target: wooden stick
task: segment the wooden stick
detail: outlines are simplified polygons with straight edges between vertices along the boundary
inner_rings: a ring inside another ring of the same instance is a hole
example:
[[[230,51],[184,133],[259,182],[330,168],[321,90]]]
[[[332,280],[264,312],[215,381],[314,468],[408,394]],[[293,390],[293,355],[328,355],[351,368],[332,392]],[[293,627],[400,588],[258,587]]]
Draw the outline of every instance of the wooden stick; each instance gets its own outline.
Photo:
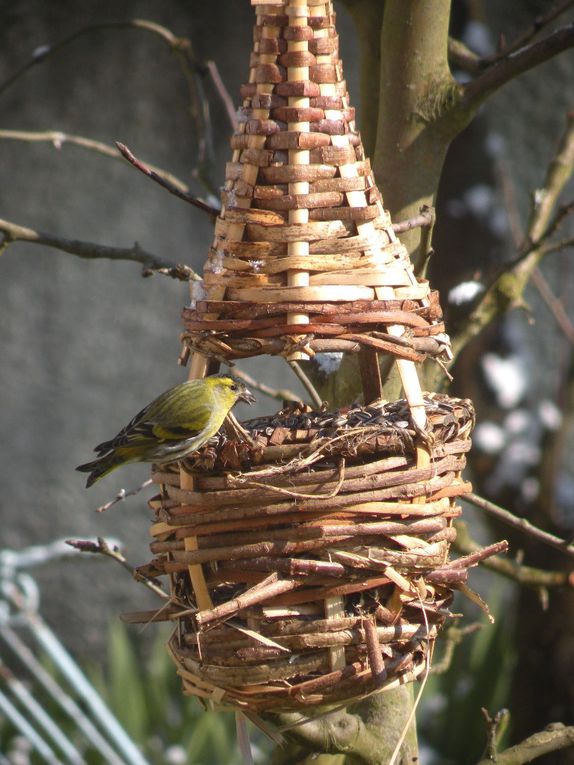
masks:
[[[291,287],[309,287],[309,275],[308,271],[301,269],[287,271],[287,284]],[[298,149],[288,149],[288,162],[290,166],[307,166],[310,161],[310,150]],[[307,258],[309,252],[309,243],[305,241],[294,241],[287,244],[287,257]],[[309,67],[287,67],[287,81],[309,81]],[[305,224],[309,222],[309,214],[308,209],[302,208],[288,211],[288,220],[290,224]],[[294,195],[300,194],[305,195],[309,193],[309,181],[304,181],[288,183],[288,193]],[[309,97],[289,96],[288,101],[288,106],[298,108],[308,108],[310,104]],[[289,53],[301,51],[308,52],[308,41],[288,40],[287,47]],[[309,319],[307,313],[293,313],[287,315],[287,324],[308,324]],[[310,122],[289,122],[287,126],[288,131],[298,131],[304,133],[308,133],[310,129]],[[307,17],[294,15],[289,17],[289,27],[302,27],[307,25]],[[288,360],[295,361],[309,358],[307,354],[301,351],[294,351],[287,356]],[[288,0],[287,6],[293,8],[305,8],[308,0]]]

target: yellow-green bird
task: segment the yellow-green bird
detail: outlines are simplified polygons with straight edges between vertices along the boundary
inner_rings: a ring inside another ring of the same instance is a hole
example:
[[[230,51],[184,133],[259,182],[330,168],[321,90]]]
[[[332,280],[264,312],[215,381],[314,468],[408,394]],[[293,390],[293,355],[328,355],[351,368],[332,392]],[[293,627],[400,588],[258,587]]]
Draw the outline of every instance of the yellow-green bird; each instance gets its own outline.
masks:
[[[161,464],[179,460],[202,446],[218,431],[231,408],[240,400],[250,403],[255,401],[254,396],[239,379],[226,375],[215,375],[209,377],[187,381],[164,392],[136,415],[114,438],[95,447],[98,458],[91,462],[78,466],[76,470],[90,473],[86,484],[86,488],[122,465],[133,462],[149,462]]]

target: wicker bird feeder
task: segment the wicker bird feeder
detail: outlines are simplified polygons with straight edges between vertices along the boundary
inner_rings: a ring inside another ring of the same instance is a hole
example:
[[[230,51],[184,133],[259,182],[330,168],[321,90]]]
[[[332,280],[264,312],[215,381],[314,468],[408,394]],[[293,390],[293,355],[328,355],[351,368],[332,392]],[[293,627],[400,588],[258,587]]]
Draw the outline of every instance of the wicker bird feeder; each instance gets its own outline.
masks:
[[[455,517],[461,513],[455,499],[470,489],[461,477],[474,420],[471,402],[421,392],[415,364],[428,358],[448,359],[449,347],[437,295],[416,275],[382,202],[355,126],[339,55],[333,3],[322,0],[251,1],[257,15],[248,82],[242,89],[239,127],[231,138],[232,152],[202,289],[184,312],[184,341],[192,356],[191,376],[203,375],[210,360],[229,361],[267,353],[301,360],[329,351],[360,353],[366,404],[337,411],[313,411],[301,405],[243,424],[251,440],[222,434],[179,466],[156,468],[152,478],[163,488],[150,503],[156,514],[151,548],[155,556],[145,573],[170,576],[173,603],[161,613],[177,625],[169,644],[186,692],[214,702],[257,712],[339,703],[413,679],[425,670],[433,641],[446,618],[453,590],[466,576],[465,566],[447,561]],[[389,403],[374,398],[378,354],[391,354],[398,366],[406,398]]]

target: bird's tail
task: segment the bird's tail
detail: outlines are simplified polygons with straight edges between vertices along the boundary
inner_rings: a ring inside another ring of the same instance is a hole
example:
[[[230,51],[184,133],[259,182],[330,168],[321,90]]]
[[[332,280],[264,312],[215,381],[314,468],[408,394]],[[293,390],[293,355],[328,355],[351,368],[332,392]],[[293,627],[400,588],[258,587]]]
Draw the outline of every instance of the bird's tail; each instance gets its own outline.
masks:
[[[120,456],[113,451],[90,462],[81,465],[76,468],[77,471],[90,473],[87,479],[86,488],[88,488],[101,478],[108,474],[125,463],[126,461],[125,457]]]

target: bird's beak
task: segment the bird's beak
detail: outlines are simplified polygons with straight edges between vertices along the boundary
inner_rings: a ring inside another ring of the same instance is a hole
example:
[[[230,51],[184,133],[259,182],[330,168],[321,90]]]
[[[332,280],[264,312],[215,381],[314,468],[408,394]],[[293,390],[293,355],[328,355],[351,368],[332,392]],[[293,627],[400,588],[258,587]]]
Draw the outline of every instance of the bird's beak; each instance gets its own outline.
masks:
[[[242,393],[238,396],[238,400],[243,401],[249,404],[255,403],[256,399],[249,389],[245,388]]]

